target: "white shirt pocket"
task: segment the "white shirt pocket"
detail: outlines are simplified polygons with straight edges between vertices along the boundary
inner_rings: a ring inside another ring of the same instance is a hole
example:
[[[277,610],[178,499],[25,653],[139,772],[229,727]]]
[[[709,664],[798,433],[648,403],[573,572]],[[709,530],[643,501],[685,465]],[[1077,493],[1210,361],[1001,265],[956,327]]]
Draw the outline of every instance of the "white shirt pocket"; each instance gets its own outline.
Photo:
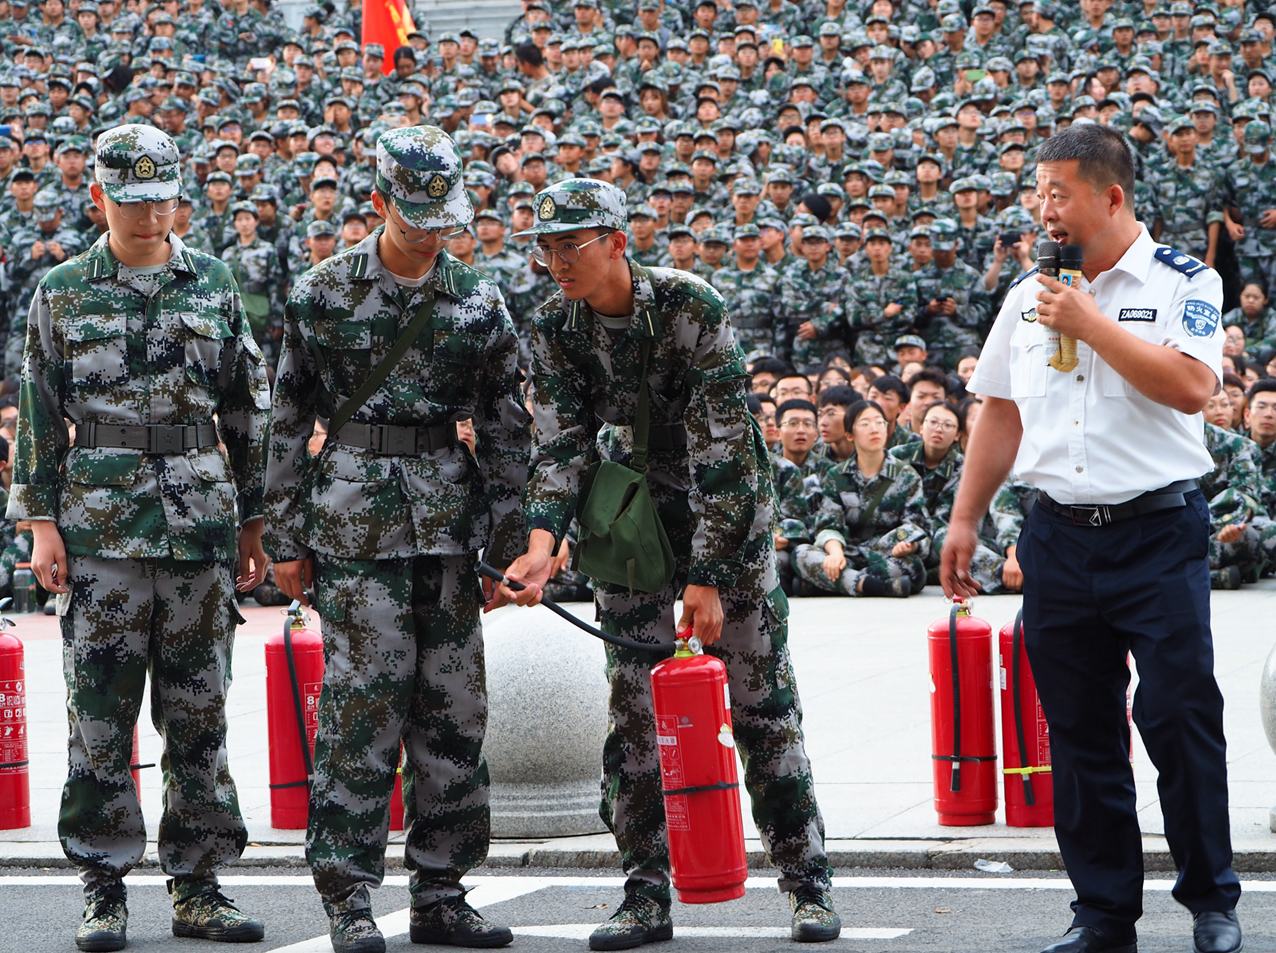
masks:
[[[1010,344],[1010,360],[1011,398],[1016,399],[1045,396],[1047,363],[1045,351],[1045,329],[1036,322],[1021,319],[1011,335]]]

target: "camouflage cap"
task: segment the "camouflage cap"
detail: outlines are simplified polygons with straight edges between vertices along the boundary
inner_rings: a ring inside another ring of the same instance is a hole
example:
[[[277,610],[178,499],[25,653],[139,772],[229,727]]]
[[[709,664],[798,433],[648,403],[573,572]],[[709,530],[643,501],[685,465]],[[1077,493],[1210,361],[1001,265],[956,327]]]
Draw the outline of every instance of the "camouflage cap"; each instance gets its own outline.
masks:
[[[393,202],[396,211],[412,226],[418,228],[444,228],[467,225],[473,219],[473,208],[463,182],[461,158],[454,141],[440,127],[421,125],[387,130],[377,140],[377,158],[376,189]]]
[[[160,201],[178,198],[181,192],[181,167],[179,150],[172,139],[157,128],[139,124],[130,124],[107,130],[98,137],[95,155],[95,178],[105,194],[114,202]]]
[[[605,228],[622,231],[626,221],[626,197],[624,191],[609,183],[593,179],[575,177],[562,180],[538,193],[533,201],[537,222],[533,227],[517,233],[514,238],[571,231],[584,228]]]
[[[954,250],[957,246],[959,234],[957,224],[953,220],[944,218],[937,218],[930,226],[932,244],[935,250],[940,251]]]
[[[832,237],[828,229],[821,225],[808,225],[803,228],[802,237],[802,242],[817,241],[831,242]]]
[[[1171,134],[1182,131],[1191,130],[1195,131],[1195,126],[1191,119],[1187,116],[1179,115],[1171,119],[1166,126],[1166,130]]]
[[[896,338],[894,342],[894,349],[898,350],[905,347],[915,347],[923,350],[927,350],[927,344],[924,338],[916,334],[905,334]]]
[[[262,183],[255,187],[250,196],[250,200],[254,202],[270,202],[277,206],[280,204],[279,196],[271,186]]]
[[[876,239],[883,239],[889,242],[893,240],[890,233],[887,229],[879,227],[871,227],[862,233],[865,243],[871,240]],[[804,233],[804,240],[807,234]]]
[[[712,226],[701,231],[698,236],[698,239],[701,244],[718,243],[725,245],[730,245],[733,240],[732,232],[726,229],[715,226]]]
[[[50,189],[46,188],[37,192],[34,198],[34,208],[36,212],[50,212],[61,208],[61,203],[58,194]],[[50,215],[41,218],[37,215],[38,219],[46,221],[54,217]]]
[[[750,238],[760,238],[760,230],[757,225],[750,223],[735,227],[733,235],[734,240],[738,240]]]
[[[1244,144],[1247,152],[1251,154],[1260,154],[1269,150],[1272,134],[1271,127],[1266,121],[1255,119],[1246,124],[1244,131]]]
[[[834,230],[834,237],[840,239],[845,239],[858,240],[862,238],[862,230],[860,226],[853,222],[844,222],[837,225]]]
[[[630,221],[637,217],[645,217],[653,220],[658,220],[659,216],[655,209],[647,204],[640,204],[628,210],[627,217]]]
[[[323,220],[314,220],[307,227],[306,238],[327,237],[331,237],[335,238],[337,234],[337,230],[335,226],[331,221]]]
[[[256,205],[250,201],[240,201],[233,203],[230,207],[230,211],[233,216],[241,212],[247,213],[257,217],[258,213]]]

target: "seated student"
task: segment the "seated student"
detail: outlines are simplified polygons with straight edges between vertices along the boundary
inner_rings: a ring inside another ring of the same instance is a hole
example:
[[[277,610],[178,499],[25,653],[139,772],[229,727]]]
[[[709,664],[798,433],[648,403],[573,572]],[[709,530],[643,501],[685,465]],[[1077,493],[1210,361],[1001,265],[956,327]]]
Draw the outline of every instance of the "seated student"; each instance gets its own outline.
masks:
[[[779,379],[783,376],[792,372],[792,367],[785,362],[775,358],[762,358],[753,362],[750,368],[751,379],[750,384],[751,393],[769,394]]]
[[[846,460],[854,451],[852,441],[844,426],[846,410],[863,398],[851,388],[836,386],[821,392],[818,399],[817,419],[820,433],[821,447],[817,452],[835,463]]]
[[[819,435],[816,406],[806,398],[781,401],[776,412],[776,422],[780,435],[781,455],[800,469],[804,477],[809,474],[821,475],[835,462],[817,450]]]
[[[918,436],[907,428],[898,426],[901,420],[907,421],[907,410],[910,394],[908,387],[901,379],[892,375],[881,375],[871,382],[867,399],[879,405],[887,420],[888,430],[887,451]]]
[[[932,541],[930,553],[925,560],[928,584],[938,585],[939,559],[964,465],[964,456],[958,442],[960,423],[956,409],[951,404],[935,401],[926,406],[919,428],[921,441],[911,441],[890,451],[890,456],[910,464],[922,479],[927,511],[932,523]],[[986,594],[1003,592],[1001,572],[1005,559],[990,546],[979,543],[971,563],[971,573]],[[909,406],[915,409],[918,399],[915,395]]]
[[[1222,389],[1227,392],[1231,399],[1233,415],[1230,427],[1225,428],[1239,432],[1244,428],[1244,417],[1247,406],[1247,386],[1243,378],[1232,372],[1225,370],[1222,381]]]
[[[778,453],[779,447],[779,433],[776,420],[776,405],[774,399],[768,394],[748,393],[746,397],[746,404],[749,411],[758,423],[768,450]]]
[[[1269,514],[1276,514],[1276,379],[1263,379],[1252,386],[1247,396],[1248,404],[1245,419],[1247,434],[1260,448],[1260,478],[1262,490],[1262,501]]]
[[[846,595],[905,597],[924,588],[926,573],[923,561],[930,551],[930,522],[925,506],[921,479],[909,465],[886,454],[887,420],[879,405],[861,400],[846,410],[845,428],[850,434],[856,452],[827,472],[822,483],[814,522],[815,542],[798,546],[793,558],[795,572],[810,588]]]
[[[1223,426],[1232,419],[1231,398],[1226,390],[1221,390],[1210,398],[1204,409],[1204,442],[1214,462],[1214,469],[1200,479],[1200,487],[1210,507],[1210,532],[1209,555],[1211,589],[1238,589],[1243,582],[1257,582],[1276,545],[1276,524],[1270,519],[1262,501],[1261,450],[1254,441]]]
[[[1245,284],[1240,293],[1240,306],[1224,314],[1221,322],[1225,327],[1236,325],[1242,328],[1249,353],[1256,355],[1259,351],[1276,347],[1276,311],[1271,310],[1268,295],[1262,286],[1256,282],[1250,282]]]
[[[839,366],[826,366],[820,371],[817,386],[817,394],[836,386],[851,386],[850,372]]]
[[[774,398],[778,408],[790,400],[797,399],[812,401],[814,394],[814,389],[811,382],[806,375],[793,372],[789,372],[778,378],[770,393]]]
[[[909,399],[907,407],[907,415],[901,414],[898,426],[907,427],[912,434],[920,435],[922,419],[931,405],[948,399],[950,386],[948,376],[938,368],[928,367],[918,372],[909,383]]]
[[[970,440],[983,404],[982,399],[976,396],[967,396],[955,404],[959,422],[959,441],[963,454],[967,452]]]
[[[896,362],[893,372],[898,376],[904,378],[904,369],[911,364],[927,365],[928,353],[925,339],[916,334],[906,334],[898,337],[894,343]]]

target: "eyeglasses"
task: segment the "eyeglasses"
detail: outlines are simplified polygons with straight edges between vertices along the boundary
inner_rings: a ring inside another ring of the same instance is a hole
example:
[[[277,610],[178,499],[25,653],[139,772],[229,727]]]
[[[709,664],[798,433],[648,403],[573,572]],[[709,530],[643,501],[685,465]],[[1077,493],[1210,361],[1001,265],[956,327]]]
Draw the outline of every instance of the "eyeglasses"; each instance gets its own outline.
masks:
[[[144,201],[116,203],[122,217],[128,220],[136,220],[142,218],[145,211],[152,211],[158,218],[173,214],[176,210],[178,205],[178,198],[159,201]]]
[[[566,266],[576,263],[580,257],[580,250],[602,239],[609,233],[604,233],[580,245],[572,243],[565,243],[557,248],[544,245],[537,245],[531,252],[531,258],[539,264],[548,267],[553,256],[557,256]]]
[[[820,420],[825,420],[844,417],[845,412],[845,408],[840,406],[831,406],[820,411],[818,416]]]
[[[812,430],[816,429],[816,422],[810,420],[789,418],[780,423],[780,428],[793,430],[800,429],[808,429]]]
[[[756,419],[762,424],[775,424],[775,414],[759,414]]]
[[[395,219],[399,214],[396,210],[390,220],[401,233],[406,241],[411,244],[421,244],[432,239],[447,241],[464,231],[464,226],[456,226],[428,229],[406,228]],[[387,211],[390,206],[387,202]]]
[[[958,426],[955,422],[947,421],[942,422],[931,420],[926,420],[922,426],[945,433],[957,431]]]

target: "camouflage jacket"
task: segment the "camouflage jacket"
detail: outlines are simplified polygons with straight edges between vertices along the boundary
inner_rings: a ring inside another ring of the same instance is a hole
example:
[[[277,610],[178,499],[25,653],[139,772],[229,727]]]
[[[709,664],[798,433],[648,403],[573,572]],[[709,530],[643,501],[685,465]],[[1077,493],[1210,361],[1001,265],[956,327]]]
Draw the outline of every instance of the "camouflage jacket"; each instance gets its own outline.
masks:
[[[1264,508],[1269,514],[1276,512],[1276,441],[1259,450],[1259,479],[1261,498]]]
[[[1008,478],[998,490],[990,506],[989,511],[996,534],[995,541],[1003,553],[1011,546],[1017,546],[1023,523],[1037,499],[1037,490],[1025,483]]]
[[[1153,185],[1156,216],[1163,224],[1160,240],[1196,255],[1204,255],[1208,242],[1208,224],[1222,221],[1219,197],[1219,177],[1213,168],[1198,159],[1191,167],[1183,168],[1176,162],[1155,174]]]
[[[1260,165],[1247,158],[1233,164],[1224,171],[1223,178],[1226,205],[1236,206],[1240,212],[1240,223],[1245,227],[1245,235],[1234,247],[1238,255],[1260,257],[1276,254],[1276,229],[1264,228],[1260,223],[1261,214],[1266,210],[1276,208],[1276,163],[1270,160]]]
[[[1206,422],[1204,429],[1204,442],[1214,462],[1214,469],[1200,479],[1200,488],[1207,501],[1213,501],[1228,490],[1245,497],[1244,506],[1257,516],[1264,517],[1268,514],[1263,502],[1262,472],[1261,468],[1262,452],[1257,443],[1242,434],[1226,430]],[[1219,516],[1212,505],[1212,515]],[[1213,529],[1217,531],[1221,526],[1216,524]]]
[[[827,472],[823,480],[814,523],[815,545],[822,548],[828,541],[835,540],[846,546],[861,545],[888,555],[898,541],[913,541],[919,544],[917,555],[923,558],[929,553],[931,522],[926,510],[922,480],[908,463],[887,454],[881,470],[868,480],[859,469],[857,456],[853,455]],[[880,495],[877,506],[867,513],[872,500]]]
[[[965,458],[958,443],[954,442],[938,465],[932,468],[925,464],[924,441],[917,439],[893,448],[889,453],[894,458],[910,464],[922,479],[924,499],[928,513],[936,527],[948,526]]]
[[[56,267],[40,283],[31,306],[22,379],[14,479],[7,514],[10,519],[56,519],[70,553],[115,558],[234,559],[237,525],[261,515],[265,436],[269,395],[264,361],[250,334],[233,278],[220,260],[189,250],[174,236],[168,269],[157,276],[161,288],[149,298],[124,276],[104,234],[87,252]],[[215,446],[168,455],[121,449],[70,446],[67,423],[141,425],[206,423],[215,419],[225,455]]]
[[[600,455],[629,464],[640,374],[642,341],[651,340],[648,374],[651,427],[683,424],[687,432],[686,447],[651,451],[646,475],[655,492],[685,494],[695,526],[691,540],[688,583],[696,585],[731,586],[737,581],[751,552],[770,543],[774,504],[766,446],[745,404],[747,373],[724,310],[721,296],[705,282],[679,270],[642,268],[631,263],[636,320],[614,341],[584,303],[554,295],[535,316],[532,333],[532,367],[535,426],[531,476],[525,496],[528,529],[544,529],[561,541],[575,513],[584,470]],[[609,424],[627,439],[597,441],[601,424]]]
[[[791,327],[796,327],[807,321],[811,322],[817,330],[817,339],[841,337],[844,320],[843,303],[845,290],[850,280],[848,273],[836,265],[836,260],[831,258],[816,272],[804,258],[781,274],[779,287],[780,297],[780,312],[783,322]]]
[[[495,283],[443,252],[421,289],[399,288],[378,258],[379,227],[358,245],[313,267],[295,282],[285,310],[284,337],[272,407],[266,493],[267,547],[276,560],[298,559],[312,551],[350,559],[405,558],[423,554],[458,555],[486,547],[492,559],[508,561],[521,552],[525,537],[518,497],[527,477],[528,417],[519,395],[515,331]],[[331,436],[313,460],[306,449],[317,415],[328,417],[359,388],[413,318],[428,292],[437,295],[432,318],[386,381],[350,418],[349,429],[371,424],[429,428],[473,417],[477,459],[459,442],[430,452],[388,455],[344,445]]]
[[[727,266],[715,271],[709,281],[724,299],[725,307],[733,328],[738,329],[771,329],[777,312],[779,275],[762,259],[753,270],[745,271],[733,266]]]

